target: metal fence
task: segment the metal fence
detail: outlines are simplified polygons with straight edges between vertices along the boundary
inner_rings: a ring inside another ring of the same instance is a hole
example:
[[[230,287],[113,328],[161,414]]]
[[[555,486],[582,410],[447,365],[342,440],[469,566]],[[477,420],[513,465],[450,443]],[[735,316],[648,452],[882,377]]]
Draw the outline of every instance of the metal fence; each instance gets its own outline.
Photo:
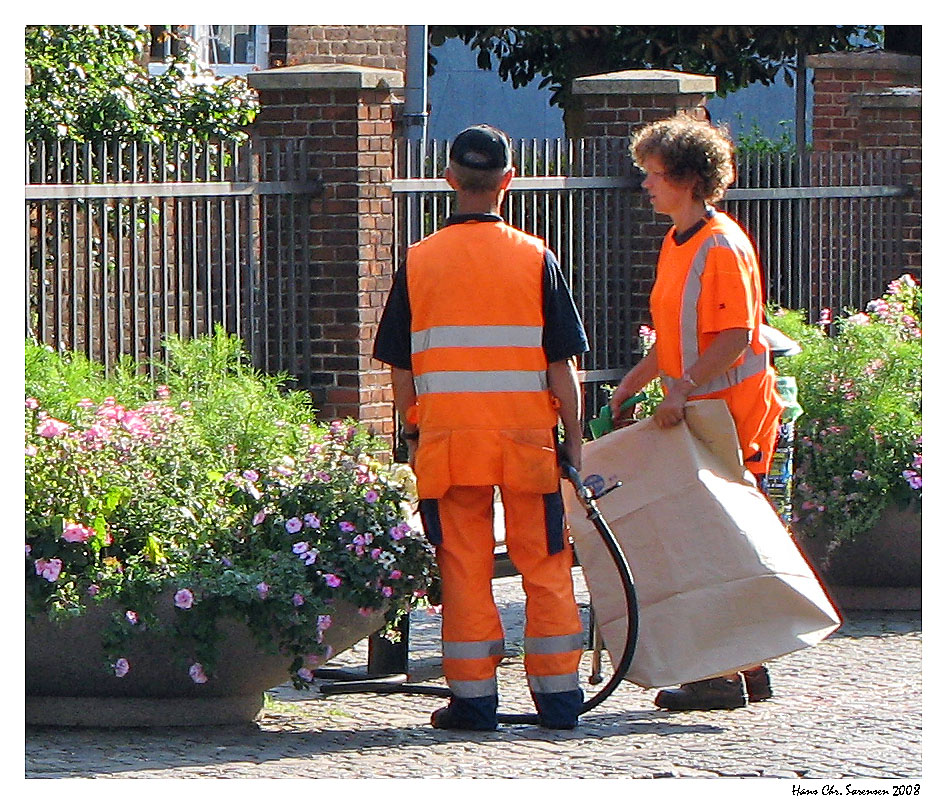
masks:
[[[902,176],[903,153],[882,150],[807,154],[804,159],[782,154],[744,155],[739,160],[736,182],[720,206],[740,222],[756,241],[770,301],[788,308],[808,310],[814,319],[825,306],[839,313],[844,308],[858,310],[882,292],[890,280],[902,272],[903,199],[912,192]]]
[[[638,185],[622,174],[628,146],[617,138],[581,140],[522,140],[517,143],[515,158],[517,173],[503,211],[508,223],[543,238],[557,256],[594,348],[585,365],[589,371],[630,364],[634,344],[628,339],[606,338],[605,332],[626,331],[635,326],[629,280],[633,255],[631,239]],[[452,192],[442,175],[447,164],[447,141],[416,142],[398,140],[395,152],[396,178],[391,182],[395,200],[395,264],[401,264],[408,244],[435,231],[452,212]]]
[[[902,155],[895,151],[810,154],[803,160],[784,154],[739,156],[736,182],[720,206],[741,223],[757,244],[769,302],[786,307],[808,310],[814,320],[823,307],[859,309],[883,291],[889,280],[900,273],[903,198],[911,192],[901,176]],[[515,143],[516,173],[504,213],[509,223],[544,238],[558,256],[594,346],[586,365],[598,374],[629,364],[635,339],[628,337],[648,316],[641,306],[653,277],[653,258],[645,250],[656,253],[666,221],[658,229],[623,138],[594,138],[575,140],[525,140]],[[438,228],[451,210],[451,193],[442,176],[447,163],[447,142],[399,142],[396,152],[396,178],[392,184],[396,202],[396,262],[402,261],[406,244]]]
[[[206,143],[185,148],[116,141],[84,144],[31,142],[26,143],[26,332],[47,344],[83,353],[109,367],[124,356],[139,360],[163,359],[165,336],[191,337],[212,332],[217,325],[241,337],[259,366],[269,368],[286,332],[280,307],[299,252],[308,243],[306,200],[320,186],[308,178],[307,153],[299,142]]]

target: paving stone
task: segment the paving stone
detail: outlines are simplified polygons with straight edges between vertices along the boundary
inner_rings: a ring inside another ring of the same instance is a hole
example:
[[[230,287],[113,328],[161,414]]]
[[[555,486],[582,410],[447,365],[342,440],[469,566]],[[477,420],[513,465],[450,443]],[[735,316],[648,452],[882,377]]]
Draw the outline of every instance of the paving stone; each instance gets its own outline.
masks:
[[[283,686],[270,691],[273,701],[257,724],[201,729],[90,729],[26,728],[26,778],[230,778],[411,779],[462,778],[803,779],[916,779],[921,777],[921,612],[860,612],[851,614],[839,632],[820,644],[769,663],[776,695],[773,700],[729,712],[666,713],[653,708],[654,692],[624,682],[605,702],[585,715],[573,732],[555,732],[524,724],[504,725],[494,733],[455,733],[430,729],[428,715],[444,700],[426,696],[359,694],[333,697]],[[503,712],[533,712],[520,655],[524,612],[519,578],[497,579],[495,592],[512,649],[498,671]],[[427,684],[443,685],[439,673],[439,618],[425,612],[414,612],[411,624],[411,670]],[[333,660],[332,666],[363,670],[367,663],[367,640]],[[599,687],[587,684],[591,655],[585,654],[581,676],[589,698]],[[576,587],[581,603],[589,602],[580,571],[576,571]],[[603,672],[607,680],[611,668],[604,653]]]

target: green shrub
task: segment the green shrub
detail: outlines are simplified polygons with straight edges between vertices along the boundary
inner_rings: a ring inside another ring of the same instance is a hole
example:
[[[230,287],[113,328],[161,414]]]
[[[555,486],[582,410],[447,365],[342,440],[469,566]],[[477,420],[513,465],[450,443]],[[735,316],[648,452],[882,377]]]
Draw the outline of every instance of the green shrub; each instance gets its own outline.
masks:
[[[807,324],[804,311],[777,310],[769,321],[803,346],[801,354],[776,359],[779,372],[796,377],[803,414],[796,424],[794,487],[794,529],[810,537],[842,541],[852,539],[873,525],[888,505],[920,505],[922,491],[921,374],[921,288],[911,276],[905,275],[891,283],[885,295],[867,304],[865,312],[847,312],[833,321],[831,311],[823,310],[818,324]],[[837,334],[827,334],[834,324]]]
[[[116,599],[122,612],[103,635],[104,665],[120,676],[132,671],[125,657],[129,641],[144,628],[167,628],[179,638],[182,668],[198,682],[214,672],[216,619],[225,614],[245,621],[263,645],[288,653],[297,685],[307,683],[306,656],[318,655],[335,600],[346,600],[366,613],[384,609],[391,625],[407,610],[422,603],[435,580],[433,554],[423,537],[408,524],[411,476],[377,461],[382,445],[353,422],[317,423],[306,394],[285,390],[285,377],[269,377],[254,370],[236,339],[219,330],[213,337],[170,341],[168,366],[156,368],[154,381],[128,361],[111,374],[77,354],[59,354],[27,342],[25,428],[26,470],[26,576],[28,612],[57,619],[81,615],[89,603]],[[171,623],[159,623],[153,613],[161,596],[176,600],[176,615]]]

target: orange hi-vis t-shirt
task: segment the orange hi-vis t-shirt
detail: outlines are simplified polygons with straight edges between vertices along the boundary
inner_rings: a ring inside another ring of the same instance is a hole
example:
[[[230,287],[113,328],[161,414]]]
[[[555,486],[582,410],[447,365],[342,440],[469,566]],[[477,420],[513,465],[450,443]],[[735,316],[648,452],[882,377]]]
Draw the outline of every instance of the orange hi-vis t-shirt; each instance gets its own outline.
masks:
[[[665,237],[658,261],[657,274],[650,298],[650,309],[655,331],[659,373],[666,377],[679,377],[692,367],[697,358],[721,331],[737,328],[751,330],[752,336],[748,349],[726,374],[695,390],[689,398],[723,398],[733,417],[746,465],[755,474],[766,473],[772,459],[782,406],[775,384],[775,372],[769,364],[768,350],[759,330],[763,320],[763,298],[759,268],[753,245],[739,225],[724,213],[715,211],[697,231],[680,243],[676,242],[674,228]]]

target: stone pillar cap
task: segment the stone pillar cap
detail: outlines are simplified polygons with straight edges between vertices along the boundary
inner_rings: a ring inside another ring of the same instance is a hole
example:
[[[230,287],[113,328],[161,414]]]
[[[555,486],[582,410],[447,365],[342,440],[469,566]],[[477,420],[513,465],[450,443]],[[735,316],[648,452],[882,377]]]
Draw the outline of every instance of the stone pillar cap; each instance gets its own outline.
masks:
[[[303,64],[251,72],[247,74],[248,85],[258,90],[338,89],[400,89],[404,87],[404,77],[402,72],[397,70],[339,63]]]
[[[918,56],[874,49],[867,49],[855,51],[840,51],[821,54],[813,54],[806,56],[805,63],[807,67],[837,67],[853,69],[889,69],[910,71],[911,70],[921,71],[922,58]]]
[[[713,94],[716,90],[716,77],[666,70],[627,70],[596,75],[574,78],[572,90],[574,94]]]

